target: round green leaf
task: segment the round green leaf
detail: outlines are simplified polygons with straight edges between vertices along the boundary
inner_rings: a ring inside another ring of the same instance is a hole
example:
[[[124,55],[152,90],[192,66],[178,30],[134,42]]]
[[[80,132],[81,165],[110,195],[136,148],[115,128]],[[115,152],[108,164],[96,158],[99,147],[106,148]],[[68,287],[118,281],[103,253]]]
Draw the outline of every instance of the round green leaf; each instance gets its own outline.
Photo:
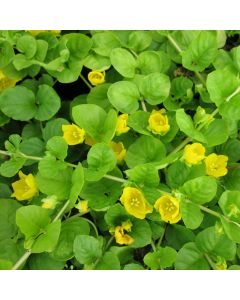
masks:
[[[14,56],[14,51],[10,43],[7,41],[2,40],[1,42],[0,40],[0,68],[2,68],[9,64]]]
[[[112,50],[110,56],[111,63],[116,70],[123,76],[129,78],[133,78],[135,74],[135,69],[137,65],[136,61],[132,54],[128,51],[126,49],[120,48],[116,48]]]
[[[136,111],[138,109],[139,105],[138,100],[140,100],[140,95],[137,86],[132,82],[124,81],[120,81],[111,85],[108,90],[107,95],[110,102],[116,109],[123,113],[132,113]]]

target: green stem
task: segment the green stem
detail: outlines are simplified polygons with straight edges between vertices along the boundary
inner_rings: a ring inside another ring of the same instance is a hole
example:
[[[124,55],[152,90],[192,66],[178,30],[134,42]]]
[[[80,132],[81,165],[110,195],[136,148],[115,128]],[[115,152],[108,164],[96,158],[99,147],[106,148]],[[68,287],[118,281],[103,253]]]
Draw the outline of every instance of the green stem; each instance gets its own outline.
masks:
[[[59,212],[53,220],[53,222],[57,221],[61,216],[62,215],[69,204],[70,202],[68,199],[66,202]]]
[[[163,240],[163,239],[165,235],[168,224],[169,223],[165,223],[165,224],[162,235],[161,236],[158,241],[157,246],[158,249],[161,245]]]
[[[17,270],[28,258],[31,254],[31,250],[29,250],[25,252],[14,265],[12,268],[12,270]]]
[[[151,246],[154,252],[156,252],[156,248],[155,244],[153,240],[151,240]]]
[[[85,78],[81,73],[79,76],[88,87],[91,91],[92,87],[91,85]]]
[[[145,104],[144,100],[141,100],[141,105],[144,112],[147,112],[146,104]]]
[[[114,236],[112,236],[108,241],[105,247],[105,251],[109,248],[114,239]]]
[[[214,211],[204,206],[195,204],[201,209],[201,210],[218,218],[221,218],[222,216],[221,214]],[[191,203],[195,203],[193,202],[189,200]]]
[[[124,183],[128,181],[126,180],[125,179],[110,175],[104,175],[103,177],[107,179],[113,180],[114,181]]]
[[[209,255],[205,253],[204,256],[208,262],[210,266],[213,270],[217,270],[216,265],[215,264],[209,256]]]
[[[184,142],[182,142],[170,153],[169,153],[168,157],[169,156],[178,152],[186,145],[192,140],[190,139],[192,138],[188,137],[187,138],[182,141]]]
[[[97,238],[99,236],[97,227],[95,225],[93,222],[86,218],[83,219],[86,220],[93,228],[95,232]]]

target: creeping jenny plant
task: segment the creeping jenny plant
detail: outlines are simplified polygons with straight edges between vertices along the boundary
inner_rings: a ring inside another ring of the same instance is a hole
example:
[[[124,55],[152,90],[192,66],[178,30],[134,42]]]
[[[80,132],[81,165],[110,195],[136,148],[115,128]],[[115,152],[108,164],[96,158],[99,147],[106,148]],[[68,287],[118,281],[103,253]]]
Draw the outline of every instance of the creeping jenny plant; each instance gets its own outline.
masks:
[[[16,31],[0,31],[0,269],[114,269],[119,270],[142,269],[240,269],[240,75],[240,40],[238,31],[103,31],[20,30]]]

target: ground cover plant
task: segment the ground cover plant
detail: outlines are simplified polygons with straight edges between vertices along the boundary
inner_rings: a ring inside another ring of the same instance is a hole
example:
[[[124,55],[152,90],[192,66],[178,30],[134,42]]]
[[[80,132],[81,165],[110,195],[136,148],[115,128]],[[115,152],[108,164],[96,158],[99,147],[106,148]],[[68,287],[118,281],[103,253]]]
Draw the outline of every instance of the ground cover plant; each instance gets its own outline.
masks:
[[[92,31],[24,30],[18,31],[0,31],[0,269],[119,270],[139,270],[191,269],[240,270],[240,99],[240,60],[239,31]]]

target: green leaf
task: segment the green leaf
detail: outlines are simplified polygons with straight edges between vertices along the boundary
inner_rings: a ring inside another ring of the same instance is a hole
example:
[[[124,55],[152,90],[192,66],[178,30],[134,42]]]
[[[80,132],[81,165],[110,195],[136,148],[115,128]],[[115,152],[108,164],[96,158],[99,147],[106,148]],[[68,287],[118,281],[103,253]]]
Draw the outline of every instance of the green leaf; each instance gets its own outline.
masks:
[[[53,88],[45,84],[39,86],[38,91],[36,97],[36,102],[38,106],[38,109],[35,116],[36,119],[41,121],[45,121],[53,117],[57,112],[60,108],[60,104],[61,104],[59,96],[57,94]]]
[[[34,205],[29,205],[19,208],[16,212],[16,223],[19,228],[21,231],[25,236],[26,240],[30,238],[34,238],[39,234],[40,234],[45,227],[50,223],[50,219],[47,210],[41,207]]]
[[[138,100],[140,100],[140,95],[137,87],[135,83],[127,81],[120,81],[111,85],[108,90],[107,95],[110,102],[116,109],[123,113],[132,113],[136,111],[138,109],[139,105]]]
[[[236,169],[230,170],[229,171],[227,175],[225,176],[224,181],[225,187],[229,190],[240,190],[240,173],[239,164],[236,164]]]
[[[24,153],[26,155],[32,156],[41,157],[44,155],[45,148],[45,144],[44,143],[40,138],[36,137],[32,137],[30,138],[24,139],[20,145],[20,151]],[[36,160],[26,160],[28,161],[24,164],[26,165],[30,165],[37,162]]]
[[[233,260],[236,254],[236,244],[229,239],[225,234],[219,233],[217,231],[215,227],[208,227],[197,235],[195,242],[200,251],[204,253],[209,253],[214,255],[223,257],[227,260]]]
[[[160,55],[155,51],[145,51],[140,53],[137,59],[138,67],[141,71],[141,74],[146,75],[157,72],[161,72],[160,73],[165,71],[164,61],[162,60]]]
[[[155,270],[167,268],[172,266],[176,259],[177,254],[176,250],[170,247],[161,247],[155,252],[151,252],[147,253],[144,257],[144,262],[147,266],[151,268],[151,270]]]
[[[139,165],[129,170],[126,170],[125,172],[129,179],[131,181],[142,187],[145,186],[153,187],[157,187],[159,184],[160,180],[159,176],[158,171],[154,166],[150,165]]]
[[[29,269],[34,270],[61,270],[64,268],[65,262],[56,260],[53,258],[47,253],[41,253],[37,254],[32,254],[28,260],[28,263]]]
[[[11,270],[13,266],[13,263],[11,261],[7,260],[0,259],[0,270]]]
[[[84,171],[82,166],[80,162],[79,162],[77,166],[73,172],[72,175],[71,181],[72,185],[70,190],[69,201],[70,202],[68,208],[69,209],[73,208],[78,198],[78,197],[82,190],[84,183]]]
[[[105,110],[107,111],[112,107],[108,99],[107,94],[108,88],[109,88],[111,84],[107,83],[108,84],[103,84],[96,86],[92,88],[87,96],[87,102],[90,104],[94,104],[99,106]]]
[[[203,177],[198,177],[194,179],[187,181],[183,186],[181,190],[182,192],[186,194],[189,199],[193,202],[199,204],[203,204],[209,202],[213,199],[216,194],[217,190],[217,185],[216,181],[213,177],[207,176],[201,176]]]
[[[22,245],[22,243],[17,243],[12,239],[5,239],[0,241],[0,260],[5,260],[9,261],[13,264],[15,264],[24,253],[25,251]]]
[[[225,191],[221,196],[218,203],[224,214],[226,216],[232,220],[236,222],[240,222],[240,191]]]
[[[237,150],[240,149],[240,141],[235,139],[229,139],[227,142],[222,145],[220,145],[217,147],[216,148],[216,152],[219,154],[223,154],[229,157],[229,161],[236,162],[240,160],[240,152]]]
[[[13,60],[13,64],[16,69],[16,70],[20,71],[21,70],[26,69],[33,65],[33,64],[32,60],[28,60],[25,55],[21,54],[18,54],[14,56]]]
[[[130,246],[130,247],[135,248],[141,248],[151,243],[151,239],[152,235],[151,229],[147,221],[145,220],[139,220],[136,219],[132,220],[133,227],[132,225],[132,230],[129,234],[134,240],[134,241]]]
[[[67,199],[69,195],[71,187],[71,183],[72,169],[68,167],[58,169],[60,165],[55,164],[53,160],[43,162],[45,161],[42,160],[39,165],[39,171],[36,177],[37,185],[40,191],[45,194],[49,196],[56,195],[59,200]],[[61,165],[66,167],[66,164]]]
[[[10,198],[10,197],[12,193],[11,189],[10,188],[7,184],[3,183],[0,183],[0,194],[2,198]]]
[[[137,263],[131,263],[129,264],[128,264],[124,266],[124,270],[144,270],[143,266]]]
[[[79,33],[72,33],[65,36],[65,37],[67,40],[67,48],[69,49],[70,53],[74,58],[81,59],[85,58],[87,55],[92,46],[92,40],[87,36],[83,34]]]
[[[174,189],[175,189],[183,185],[187,178],[190,172],[190,168],[182,161],[178,160],[177,161],[172,163],[167,169],[165,172],[166,180],[167,185]]]
[[[62,125],[67,125],[70,123],[65,119],[61,118],[57,118],[55,119],[50,121],[46,123],[46,125],[43,130],[43,138],[46,142],[47,141],[51,138],[55,136],[63,136]]]
[[[184,67],[190,70],[195,71],[201,72],[202,71],[210,65],[214,60],[217,55],[217,50],[218,48],[216,36],[213,32],[205,31],[201,31],[199,35],[193,40],[189,46],[182,54],[182,63]]]
[[[187,135],[195,140],[205,143],[205,139],[204,135],[195,128],[192,120],[190,116],[185,113],[184,109],[178,109],[176,112],[176,120],[179,127],[181,131]]]
[[[189,229],[184,226],[177,224],[172,224],[167,227],[167,229],[165,235],[167,243],[167,244],[177,250],[178,250],[185,245],[183,244],[189,243],[187,242],[192,242],[195,240],[195,236],[193,232]]]
[[[47,143],[46,148],[49,152],[57,158],[61,160],[64,160],[66,157],[67,156],[68,146],[66,142],[63,137],[57,136],[55,136],[50,139],[49,139]]]
[[[26,159],[25,158],[15,157],[17,158],[12,158],[9,160],[2,163],[0,167],[0,174],[5,177],[12,177],[18,173],[18,172],[22,167],[26,161]]]
[[[116,156],[113,150],[107,145],[103,143],[98,143],[94,145],[93,145],[89,151],[87,156],[88,168],[86,171],[85,176],[86,174],[86,180],[92,181],[96,181],[100,179],[107,173],[112,170],[116,165],[117,161]]]
[[[26,88],[22,86],[15,86],[17,87],[10,88],[4,91],[0,94],[0,107],[4,114],[14,119],[14,120],[27,121],[33,118],[37,112],[37,108],[35,104],[35,96],[33,92]]]
[[[74,242],[73,247],[74,254],[79,263],[84,264],[89,264],[94,263],[96,259],[101,257],[102,253],[102,251],[101,244],[99,240],[91,236],[85,235],[79,235],[75,238]]]
[[[164,158],[166,154],[165,146],[164,145],[159,139],[149,136],[142,136],[139,138],[128,148],[125,160],[129,168],[132,168],[138,165],[143,164],[154,162],[157,162]]]
[[[44,233],[39,236],[34,242],[31,248],[32,253],[51,252],[53,251],[58,241],[60,233],[61,227],[61,221],[59,220],[56,221],[47,225],[44,230]]]
[[[127,122],[129,127],[130,127],[135,131],[142,134],[151,136],[151,134],[149,130],[147,129],[149,124],[148,121],[150,114],[149,112],[139,111],[137,111],[129,115],[128,122]]]
[[[149,47],[152,41],[152,38],[150,33],[151,32],[138,30],[139,31],[133,31],[129,36],[128,43],[128,47],[138,52],[140,52],[144,50]]]
[[[192,91],[193,83],[191,80],[183,76],[179,76],[181,77],[174,78],[171,83],[171,94],[172,98],[174,101],[179,100],[183,101],[183,102],[191,100],[193,95],[191,91]]]
[[[202,213],[199,207],[192,203],[184,200],[183,199],[180,203],[180,210],[182,218],[183,221],[186,227],[190,229],[194,229],[198,228],[201,224],[203,220],[204,215]]]
[[[95,270],[120,270],[120,262],[117,255],[114,253],[110,251],[108,251],[102,256],[95,268]]]
[[[27,59],[29,59],[33,58],[37,50],[37,43],[35,38],[29,35],[23,35],[17,40],[17,44],[16,45],[17,49],[25,55]]]
[[[104,217],[104,218],[106,222],[109,226],[113,227],[121,225],[122,222],[126,221],[129,217],[126,212],[124,208],[121,204],[117,203],[109,208],[106,213]]]
[[[140,84],[140,88],[139,86],[140,92],[144,98],[149,104],[154,105],[162,103],[169,95],[170,91],[170,81],[168,76],[164,74],[156,72],[157,73],[152,73],[144,77]]]
[[[17,231],[17,228],[15,220],[16,216],[16,210],[22,206],[17,202],[11,199],[0,199],[0,240],[6,239],[8,238],[12,238],[16,235]]]
[[[81,235],[88,235],[90,232],[90,228],[88,222],[83,218],[78,217],[80,218],[75,218],[69,219],[63,222],[61,227],[61,231],[58,242],[52,254],[55,260],[65,261],[70,259],[74,256],[73,249],[73,244],[76,237],[76,236]]]
[[[209,270],[209,266],[205,258],[204,259],[204,254],[198,249],[195,243],[190,242],[186,244],[182,247],[178,253],[175,264],[175,268],[178,270]]]
[[[111,51],[110,58],[111,63],[116,70],[123,76],[129,78],[133,78],[135,74],[135,69],[137,65],[136,61],[132,54],[128,51],[126,49],[120,48],[116,48]]]
[[[96,70],[103,71],[109,69],[111,65],[110,59],[107,57],[102,56],[95,53],[90,53],[84,60],[83,62],[84,66],[91,70]]]
[[[93,104],[83,104],[81,105],[77,105],[73,107],[72,111],[72,115],[74,120],[76,124],[85,129],[85,130],[95,141],[99,142],[103,141],[108,143],[113,137],[116,129],[117,119],[117,115],[114,110],[110,110],[107,114],[102,108],[97,105]]]
[[[120,42],[112,32],[101,32],[94,34],[92,37],[93,45],[92,49],[98,54],[104,56],[110,56],[110,54],[112,50],[113,49],[121,46]]]
[[[237,243],[240,243],[240,224],[233,221],[227,220],[226,218],[222,217],[221,218],[221,222],[225,232],[228,237],[228,238]]]
[[[0,43],[0,68],[4,68],[5,66],[9,64],[14,56],[14,52],[13,48],[9,42],[7,41],[1,40]]]
[[[212,147],[218,145],[219,145],[227,141],[229,133],[228,126],[227,122],[225,120],[221,119],[216,119],[207,126],[207,127],[202,129],[201,131],[203,134],[206,140],[206,143],[208,147]]]

